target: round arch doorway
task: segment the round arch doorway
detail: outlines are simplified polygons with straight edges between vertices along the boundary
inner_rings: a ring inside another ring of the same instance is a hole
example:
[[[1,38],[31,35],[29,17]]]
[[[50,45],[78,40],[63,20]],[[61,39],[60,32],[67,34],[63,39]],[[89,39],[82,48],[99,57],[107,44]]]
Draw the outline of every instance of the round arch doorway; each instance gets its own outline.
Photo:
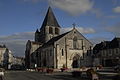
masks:
[[[79,66],[79,55],[76,55],[73,57],[72,68],[78,68]]]

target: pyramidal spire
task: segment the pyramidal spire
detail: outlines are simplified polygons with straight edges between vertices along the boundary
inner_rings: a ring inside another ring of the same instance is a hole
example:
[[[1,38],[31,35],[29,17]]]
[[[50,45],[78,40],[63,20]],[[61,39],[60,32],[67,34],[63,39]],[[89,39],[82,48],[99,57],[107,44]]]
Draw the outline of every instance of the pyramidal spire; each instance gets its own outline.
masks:
[[[46,26],[47,26],[60,27],[55,17],[51,7],[49,7],[46,15],[42,25],[41,28],[41,29],[45,27]]]

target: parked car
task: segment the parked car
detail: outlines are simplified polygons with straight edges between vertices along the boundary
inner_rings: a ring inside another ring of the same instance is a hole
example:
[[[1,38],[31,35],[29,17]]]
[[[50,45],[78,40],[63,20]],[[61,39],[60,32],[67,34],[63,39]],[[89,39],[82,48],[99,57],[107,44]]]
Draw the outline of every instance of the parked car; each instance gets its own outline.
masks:
[[[15,64],[11,66],[11,70],[25,70],[24,66],[23,66],[19,64]]]

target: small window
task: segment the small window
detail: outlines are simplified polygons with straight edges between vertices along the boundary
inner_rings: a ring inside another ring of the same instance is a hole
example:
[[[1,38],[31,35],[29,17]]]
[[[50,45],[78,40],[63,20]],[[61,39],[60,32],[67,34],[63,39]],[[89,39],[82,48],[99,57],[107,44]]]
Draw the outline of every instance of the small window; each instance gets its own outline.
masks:
[[[77,42],[77,38],[76,35],[73,39],[73,48],[75,49],[79,48],[76,46],[78,45]]]
[[[55,28],[55,34],[59,34],[59,29],[57,28]]]
[[[49,27],[49,33],[52,34],[53,34],[53,28],[51,27]]]
[[[64,52],[62,48],[62,56],[64,56]]]
[[[89,50],[87,50],[87,56],[89,56]]]

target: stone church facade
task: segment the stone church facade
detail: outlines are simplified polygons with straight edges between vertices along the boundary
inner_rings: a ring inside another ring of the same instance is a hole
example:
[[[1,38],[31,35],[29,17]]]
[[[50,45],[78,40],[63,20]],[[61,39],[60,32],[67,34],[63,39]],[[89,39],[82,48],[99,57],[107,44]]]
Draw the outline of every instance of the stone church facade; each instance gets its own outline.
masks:
[[[30,47],[27,43],[26,48],[26,60],[27,66],[29,65],[28,69],[29,68],[31,68],[30,63],[31,65],[32,58],[33,60],[32,64],[35,65],[36,63],[37,67],[60,68],[64,67],[71,68],[77,68],[81,66],[91,66],[92,62],[91,64],[90,54],[91,56],[92,46],[93,46],[91,42],[84,37],[74,26],[73,29],[65,33],[61,34],[60,33],[60,28],[61,28],[56,19],[53,13],[51,8],[49,7],[46,15],[42,25],[39,31],[38,28],[35,33],[35,40],[34,42],[39,44],[35,44],[40,46],[35,47],[33,52],[30,53],[30,51],[34,49],[28,47]],[[30,44],[33,41],[29,41]],[[33,46],[32,44],[31,46]]]

